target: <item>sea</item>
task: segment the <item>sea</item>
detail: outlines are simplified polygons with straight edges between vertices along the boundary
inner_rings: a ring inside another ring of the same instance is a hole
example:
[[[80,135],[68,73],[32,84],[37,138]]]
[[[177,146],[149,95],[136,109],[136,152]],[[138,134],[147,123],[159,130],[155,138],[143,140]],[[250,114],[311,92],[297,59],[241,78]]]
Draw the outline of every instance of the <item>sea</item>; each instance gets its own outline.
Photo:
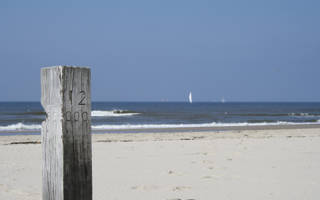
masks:
[[[102,131],[109,132],[138,129],[143,130],[150,129],[187,128],[211,127],[242,126],[279,125],[320,124],[320,102],[301,102],[297,103],[289,102],[272,103],[268,102],[202,102],[189,103],[185,102],[92,102],[92,130],[94,134]],[[38,102],[0,102],[0,135],[21,134],[40,134],[42,120],[45,120],[46,115],[40,103]]]

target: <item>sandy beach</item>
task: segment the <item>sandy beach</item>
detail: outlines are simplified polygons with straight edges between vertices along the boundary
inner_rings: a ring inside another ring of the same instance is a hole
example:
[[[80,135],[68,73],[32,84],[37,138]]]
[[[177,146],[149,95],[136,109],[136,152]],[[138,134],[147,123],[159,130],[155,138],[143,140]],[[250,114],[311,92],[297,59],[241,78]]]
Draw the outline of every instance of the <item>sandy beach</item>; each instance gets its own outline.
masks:
[[[320,167],[320,127],[301,126],[293,128],[271,128],[244,130],[202,131],[147,133],[93,134],[93,196],[95,200],[110,199],[168,200],[239,199],[251,200],[262,199],[318,199],[320,195],[320,175],[318,171]],[[0,199],[13,200],[28,200],[41,199],[41,147],[39,135],[0,136]]]
[[[320,200],[320,93],[317,88],[320,84],[320,25],[320,1],[281,1],[277,0],[259,1],[127,1],[48,1],[0,0],[0,25],[1,29],[0,46],[0,200]]]

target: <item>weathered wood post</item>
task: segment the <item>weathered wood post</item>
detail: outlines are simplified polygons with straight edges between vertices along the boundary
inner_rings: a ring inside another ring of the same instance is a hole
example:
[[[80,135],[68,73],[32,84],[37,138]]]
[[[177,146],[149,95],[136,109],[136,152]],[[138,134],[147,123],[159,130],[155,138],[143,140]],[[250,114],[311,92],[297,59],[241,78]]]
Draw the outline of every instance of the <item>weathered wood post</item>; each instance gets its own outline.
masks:
[[[91,115],[90,68],[85,68],[61,66],[55,66],[57,67],[41,68],[41,83],[42,93],[41,102],[47,114],[46,121],[43,122],[42,127],[43,179],[43,200],[92,200],[92,158],[91,135]]]

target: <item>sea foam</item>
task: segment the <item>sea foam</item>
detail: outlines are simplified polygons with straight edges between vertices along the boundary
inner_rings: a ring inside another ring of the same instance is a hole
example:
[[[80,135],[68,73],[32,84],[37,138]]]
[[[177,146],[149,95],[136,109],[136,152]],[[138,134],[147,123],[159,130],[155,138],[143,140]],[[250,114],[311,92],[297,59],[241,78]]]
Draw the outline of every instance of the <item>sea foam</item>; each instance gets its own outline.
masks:
[[[0,126],[0,131],[11,131],[28,130],[39,130],[41,129],[41,125],[35,124],[30,124],[16,123],[18,124],[14,124],[5,126]]]
[[[102,111],[100,110],[95,110],[91,112],[92,117],[119,117],[130,116],[137,115],[140,113],[137,113],[121,110]]]
[[[111,125],[92,125],[92,129],[95,130],[114,130],[135,129],[150,129],[173,128],[199,128],[206,127],[204,128],[217,127],[221,127],[244,126],[262,126],[271,125],[269,126],[278,125],[301,125],[320,124],[320,119],[315,122],[287,122],[283,121],[273,122],[251,123],[244,122],[242,123],[219,123],[213,122],[213,123],[191,124],[133,124]],[[41,125],[34,124],[30,124],[16,123],[18,124],[14,124],[5,126],[0,126],[0,131],[14,131],[33,130],[37,130],[37,131],[41,130]]]
[[[211,123],[193,124],[133,124],[113,125],[93,125],[92,128],[94,130],[112,130],[135,129],[139,129],[168,128],[199,128],[206,127],[204,128],[217,127],[222,127],[243,126],[261,126],[272,125],[270,126],[277,125],[305,125],[316,124],[320,124],[320,119],[316,122],[303,122],[299,123],[295,122],[286,122],[282,121],[274,122],[249,123],[245,122],[241,123],[219,123],[215,122]]]

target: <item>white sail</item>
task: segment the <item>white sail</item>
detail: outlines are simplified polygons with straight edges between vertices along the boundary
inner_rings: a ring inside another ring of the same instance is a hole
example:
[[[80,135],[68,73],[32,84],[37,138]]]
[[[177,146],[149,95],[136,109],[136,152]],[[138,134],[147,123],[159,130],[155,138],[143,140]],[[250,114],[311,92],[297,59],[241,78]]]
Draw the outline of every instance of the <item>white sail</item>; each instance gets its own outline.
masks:
[[[192,93],[190,91],[189,96],[189,103],[192,103]]]
[[[221,103],[225,103],[225,98],[223,97],[222,96]]]

